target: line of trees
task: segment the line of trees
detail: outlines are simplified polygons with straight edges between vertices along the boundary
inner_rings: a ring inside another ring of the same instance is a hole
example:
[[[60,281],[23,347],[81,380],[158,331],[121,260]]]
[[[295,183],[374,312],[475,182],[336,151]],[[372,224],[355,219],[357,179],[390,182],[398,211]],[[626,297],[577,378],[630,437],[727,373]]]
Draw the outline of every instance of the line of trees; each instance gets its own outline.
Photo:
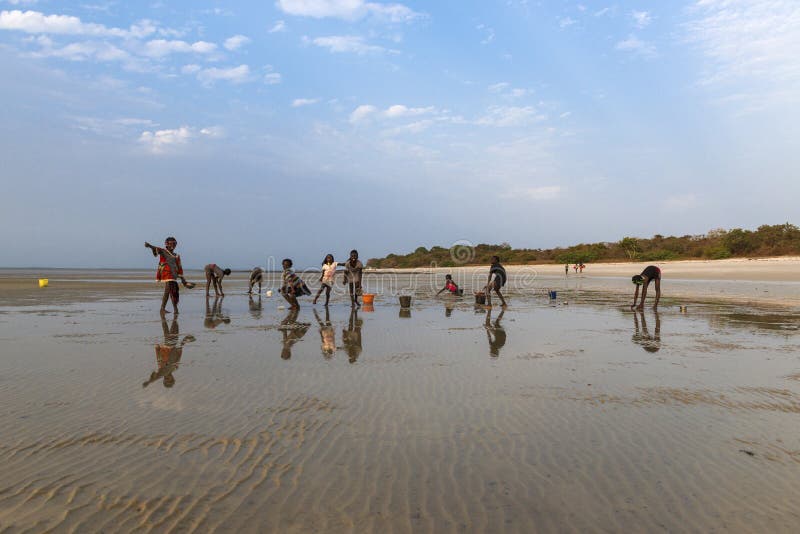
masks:
[[[483,244],[468,248],[461,244],[449,248],[435,246],[430,249],[419,247],[412,253],[403,255],[391,254],[383,258],[368,259],[367,266],[377,268],[401,268],[426,267],[434,264],[444,267],[488,264],[493,255],[498,255],[505,264],[558,263],[585,263],[603,261],[661,261],[683,259],[722,259],[731,257],[800,255],[800,228],[788,222],[780,225],[763,225],[754,230],[737,228],[729,230],[716,229],[702,235],[667,236],[657,235],[650,238],[625,237],[619,241],[576,245],[566,248],[542,249],[516,249],[505,243],[499,245]]]

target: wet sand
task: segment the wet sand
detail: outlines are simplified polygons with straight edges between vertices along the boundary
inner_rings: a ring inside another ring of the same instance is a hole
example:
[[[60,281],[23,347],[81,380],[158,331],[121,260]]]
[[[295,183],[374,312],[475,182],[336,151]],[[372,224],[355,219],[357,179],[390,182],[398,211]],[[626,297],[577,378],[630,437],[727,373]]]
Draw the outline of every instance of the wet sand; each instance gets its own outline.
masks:
[[[200,289],[182,292],[181,315],[162,320],[157,313],[160,288],[135,273],[96,285],[96,273],[78,273],[44,290],[21,288],[11,297],[0,289],[0,531],[362,532],[701,531],[792,532],[800,515],[800,430],[795,423],[800,412],[800,314],[794,310],[760,305],[663,299],[660,312],[631,313],[614,291],[587,289],[584,282],[564,281],[554,302],[542,295],[558,276],[530,288],[524,275],[512,275],[508,310],[476,308],[469,299],[434,298],[413,275],[372,277],[367,286],[379,291],[374,308],[354,314],[337,293],[328,313],[305,298],[299,314],[279,309],[280,297],[248,299],[242,278],[226,282],[227,297],[206,302]],[[414,293],[412,309],[403,313],[391,292]]]

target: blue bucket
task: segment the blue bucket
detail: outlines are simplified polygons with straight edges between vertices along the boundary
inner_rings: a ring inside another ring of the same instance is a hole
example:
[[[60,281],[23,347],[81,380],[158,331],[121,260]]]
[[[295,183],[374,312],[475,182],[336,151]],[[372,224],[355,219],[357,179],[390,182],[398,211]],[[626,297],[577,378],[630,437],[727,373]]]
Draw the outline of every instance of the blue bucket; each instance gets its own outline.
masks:
[[[548,290],[549,298],[552,299],[556,299],[557,297],[557,292],[552,290],[550,290],[549,292]]]

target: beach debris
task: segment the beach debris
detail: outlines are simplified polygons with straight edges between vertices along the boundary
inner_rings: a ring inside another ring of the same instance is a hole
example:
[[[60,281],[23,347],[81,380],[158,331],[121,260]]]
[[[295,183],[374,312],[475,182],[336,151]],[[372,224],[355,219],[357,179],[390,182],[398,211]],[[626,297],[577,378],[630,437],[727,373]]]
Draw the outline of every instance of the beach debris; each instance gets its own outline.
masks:
[[[272,297],[273,293],[273,291],[271,290],[266,290],[266,293],[265,293],[267,297]]]
[[[752,451],[744,449],[739,449],[739,452],[742,452],[752,457],[753,457],[757,454],[753,451]]]
[[[45,278],[43,279],[39,279],[38,282],[39,287],[42,288],[48,287],[49,281],[50,280]]]

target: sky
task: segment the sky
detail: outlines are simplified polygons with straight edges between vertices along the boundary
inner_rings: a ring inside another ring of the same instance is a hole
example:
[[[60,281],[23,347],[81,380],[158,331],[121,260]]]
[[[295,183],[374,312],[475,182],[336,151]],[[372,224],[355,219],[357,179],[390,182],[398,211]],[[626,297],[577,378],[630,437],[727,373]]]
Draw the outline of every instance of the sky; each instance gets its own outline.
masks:
[[[0,0],[0,267],[148,267],[154,260],[142,245],[175,235],[186,267],[199,267],[212,262],[238,269],[267,264],[267,258],[293,257],[297,266],[318,265],[328,251],[343,259],[353,247],[365,258],[410,252],[419,246],[506,242],[516,247],[545,248],[637,236],[701,234],[713,229],[797,222],[800,185],[800,4],[795,0],[701,0],[658,2],[457,0],[391,2],[355,0],[204,1]]]

